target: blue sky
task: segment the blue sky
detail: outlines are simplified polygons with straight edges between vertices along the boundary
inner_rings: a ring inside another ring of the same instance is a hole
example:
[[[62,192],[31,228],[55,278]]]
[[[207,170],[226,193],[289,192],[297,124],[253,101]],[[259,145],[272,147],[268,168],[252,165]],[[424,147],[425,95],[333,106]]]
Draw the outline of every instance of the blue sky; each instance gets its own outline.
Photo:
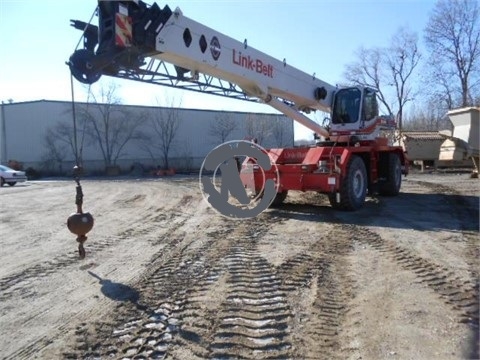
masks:
[[[180,7],[184,15],[242,42],[246,37],[249,45],[279,59],[286,58],[288,63],[331,84],[341,83],[345,65],[355,60],[354,51],[360,47],[388,46],[391,36],[403,25],[418,33],[421,42],[424,28],[435,2],[431,0],[304,0],[294,1],[274,0],[180,1],[158,3],[162,8],[166,3],[172,8]],[[89,20],[96,6],[96,0],[0,0],[0,36],[2,47],[0,51],[0,101],[11,99],[16,102],[44,99],[53,100],[71,100],[69,69],[65,64],[78,43],[81,33],[69,25],[69,19]],[[222,110],[272,112],[267,105],[253,104],[156,86],[123,80],[119,82],[121,98],[125,104],[156,105],[156,99],[170,98],[183,107]],[[75,83],[75,98],[84,101],[85,94],[81,85]],[[310,131],[299,125],[296,129],[296,138],[309,136]],[[104,77],[96,86],[110,82],[111,78]],[[92,22],[96,25],[97,17]]]

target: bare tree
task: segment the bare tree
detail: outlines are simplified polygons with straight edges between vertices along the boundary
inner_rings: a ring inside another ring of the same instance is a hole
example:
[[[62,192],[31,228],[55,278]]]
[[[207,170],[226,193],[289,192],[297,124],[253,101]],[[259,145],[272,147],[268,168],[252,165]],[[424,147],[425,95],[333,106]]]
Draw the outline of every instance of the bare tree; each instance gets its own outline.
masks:
[[[63,171],[62,166],[63,161],[65,160],[69,151],[69,149],[74,156],[75,152],[73,146],[73,132],[71,128],[66,132],[68,126],[64,123],[58,123],[56,126],[48,128],[44,138],[45,151],[42,157],[44,161],[44,166],[46,169],[56,171],[57,169],[60,173]]]
[[[416,34],[407,30],[406,28],[400,28],[396,34],[392,37],[391,46],[386,52],[386,62],[389,69],[396,96],[397,110],[396,116],[398,124],[398,128],[401,130],[403,126],[403,114],[406,103],[414,99],[410,79],[420,60],[420,55],[417,44],[418,42]]]
[[[420,54],[418,50],[418,44],[417,35],[405,28],[401,28],[393,35],[390,47],[384,48],[377,47],[370,49],[361,48],[356,52],[357,60],[352,63],[347,65],[343,76],[352,84],[357,85],[369,86],[376,89],[380,103],[384,106],[387,112],[392,115],[395,113],[400,130],[402,126],[402,118],[405,104],[413,99],[413,91],[411,85],[411,77],[420,60]],[[389,96],[390,92],[395,95]]]
[[[123,150],[129,141],[143,139],[145,136],[140,129],[146,120],[146,116],[145,112],[132,112],[121,106],[121,101],[116,95],[118,87],[113,83],[108,86],[100,88],[98,95],[90,91],[89,96],[93,101],[83,106],[79,107],[79,114],[87,123],[87,132],[95,144],[100,148],[106,168],[110,166],[115,166],[118,159],[123,155]]]
[[[220,113],[215,115],[215,120],[210,126],[209,131],[209,135],[213,137],[215,141],[219,141],[220,143],[224,143],[228,138],[231,134],[231,133],[237,129],[237,124],[234,119],[231,118],[229,114],[225,113]]]
[[[283,147],[292,146],[290,139],[292,138],[288,135],[291,135],[291,121],[284,117],[277,116],[272,122],[271,129],[272,134],[275,140],[277,146],[281,148]]]
[[[158,153],[162,160],[164,169],[169,169],[169,157],[171,152],[175,145],[175,142],[180,124],[180,118],[178,106],[174,107],[174,100],[165,99],[169,106],[167,107],[156,107],[150,117],[149,125],[151,130],[152,135],[142,142],[142,148],[149,153],[152,158],[156,160]]]
[[[454,79],[455,73],[452,68],[446,65],[442,58],[430,58],[426,64],[426,69],[422,81],[426,84],[430,84],[423,91],[428,98],[437,101],[439,107],[446,111],[455,107],[460,101],[460,92],[458,86],[456,88]]]
[[[451,131],[451,124],[442,108],[438,106],[437,102],[431,99],[430,101],[422,102],[420,107],[416,106],[417,105],[412,106],[408,114],[404,118],[404,125],[403,130],[408,131],[436,131],[449,129]]]
[[[384,91],[388,83],[387,74],[385,67],[385,50],[381,48],[366,49],[362,47],[357,50],[355,55],[357,60],[347,65],[344,74],[345,79],[350,83],[354,85],[367,86],[377,89],[378,93],[378,98],[380,102],[385,108],[388,114],[393,114],[391,106]]]
[[[480,84],[480,25],[478,0],[439,0],[434,7],[425,30],[424,36],[427,47],[431,53],[429,64],[434,69],[432,76],[440,91],[444,91],[446,103],[451,108],[456,103],[451,93],[458,92],[460,99],[458,104],[462,107],[472,105],[474,100],[478,95]]]
[[[192,141],[189,139],[185,139],[185,142],[182,147],[181,151],[179,155],[180,160],[179,163],[179,167],[184,171],[191,171],[193,167],[193,155],[194,151],[192,149]]]
[[[268,119],[261,115],[255,114],[248,114],[246,118],[245,126],[245,130],[248,137],[257,139],[258,144],[262,145],[267,138],[271,135],[271,128],[272,124]]]
[[[479,94],[475,96],[473,106],[478,107],[480,107],[480,94]]]
[[[72,121],[62,121],[48,128],[43,140],[45,147],[45,151],[42,157],[44,158],[45,167],[51,170],[55,170],[64,171],[61,167],[63,160],[74,158],[77,164],[82,164],[83,156],[83,147],[86,140],[86,121],[81,117],[76,119],[77,124],[76,129],[76,135]],[[68,110],[64,112],[72,117],[72,110]],[[75,141],[75,136],[78,138]]]

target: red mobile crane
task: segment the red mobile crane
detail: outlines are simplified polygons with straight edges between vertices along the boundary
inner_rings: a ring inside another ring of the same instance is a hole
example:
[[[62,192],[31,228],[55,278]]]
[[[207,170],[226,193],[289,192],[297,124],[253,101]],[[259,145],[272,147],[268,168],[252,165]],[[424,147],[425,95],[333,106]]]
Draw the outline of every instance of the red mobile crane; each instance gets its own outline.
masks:
[[[262,101],[310,129],[317,135],[317,147],[269,149],[269,155],[275,165],[270,172],[253,172],[255,191],[261,191],[265,178],[277,179],[276,168],[279,174],[278,192],[273,204],[281,204],[289,190],[314,191],[327,194],[332,207],[347,210],[356,210],[363,206],[367,193],[394,196],[400,192],[401,175],[408,173],[408,161],[401,147],[390,145],[386,133],[396,128],[392,117],[379,116],[375,90],[368,87],[352,87],[338,88],[249,46],[246,41],[240,42],[184,16],[179,7],[172,11],[168,5],[162,9],[155,3],[150,6],[140,0],[132,1],[98,1],[98,26],[72,19],[72,26],[83,31],[83,49],[76,50],[70,58],[68,64],[74,77],[82,83],[92,84],[105,75],[251,101]],[[324,128],[304,115],[317,110],[330,113],[330,121]]]

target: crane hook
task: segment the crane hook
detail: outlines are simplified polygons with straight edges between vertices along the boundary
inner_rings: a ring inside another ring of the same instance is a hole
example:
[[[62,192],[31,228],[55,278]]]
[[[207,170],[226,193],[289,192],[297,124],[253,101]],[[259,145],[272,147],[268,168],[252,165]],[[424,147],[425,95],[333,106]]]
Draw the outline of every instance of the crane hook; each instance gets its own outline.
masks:
[[[83,244],[87,239],[86,234],[93,228],[94,222],[93,216],[88,212],[84,213],[82,209],[83,199],[83,194],[79,179],[79,175],[82,169],[78,166],[75,166],[74,169],[75,180],[77,184],[76,189],[76,198],[77,212],[70,215],[67,220],[67,227],[73,234],[77,235],[77,239],[76,239],[79,244],[78,248],[80,259],[84,259],[86,254],[84,249]]]

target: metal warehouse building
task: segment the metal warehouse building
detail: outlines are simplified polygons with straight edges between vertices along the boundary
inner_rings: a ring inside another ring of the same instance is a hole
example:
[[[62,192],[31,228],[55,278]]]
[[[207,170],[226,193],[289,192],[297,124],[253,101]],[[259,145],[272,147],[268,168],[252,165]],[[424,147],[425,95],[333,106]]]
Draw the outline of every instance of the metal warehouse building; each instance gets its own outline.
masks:
[[[224,140],[240,140],[250,137],[256,137],[262,146],[268,148],[294,146],[294,133],[292,120],[282,115],[259,113],[217,111],[177,108],[75,103],[78,147],[84,166],[88,172],[103,171],[109,166],[116,166],[125,172],[137,163],[147,168],[165,166],[161,152],[165,131],[173,131],[174,135],[170,145],[168,158],[169,166],[181,170],[195,170],[199,169],[206,155]],[[31,167],[36,170],[57,173],[70,171],[75,161],[73,146],[73,108],[71,102],[39,100],[37,101],[3,104],[1,109],[0,126],[0,160],[3,165],[12,160],[21,163],[24,169]],[[100,126],[95,133],[92,123],[100,123],[108,116],[110,136],[107,142],[117,141],[112,150],[110,165],[105,162],[105,144],[101,146],[97,139],[105,135],[105,129]],[[119,129],[130,126],[137,121],[135,130],[122,129],[124,135],[114,133]],[[137,132],[122,146],[129,130]],[[158,121],[164,121],[160,127]],[[116,128],[121,121],[123,125]],[[106,108],[110,113],[105,115]]]

